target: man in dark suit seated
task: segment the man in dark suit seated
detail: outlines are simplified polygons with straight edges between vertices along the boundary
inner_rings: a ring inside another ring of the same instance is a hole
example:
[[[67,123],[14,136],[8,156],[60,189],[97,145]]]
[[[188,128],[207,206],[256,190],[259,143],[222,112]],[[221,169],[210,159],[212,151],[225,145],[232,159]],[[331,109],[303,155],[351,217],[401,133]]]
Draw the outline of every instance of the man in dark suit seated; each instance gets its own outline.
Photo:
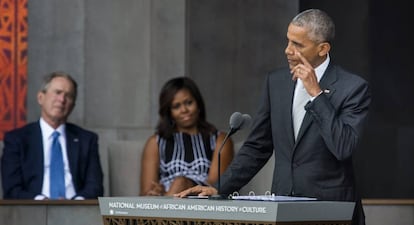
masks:
[[[66,121],[75,105],[77,94],[77,83],[70,75],[62,72],[53,72],[45,77],[41,88],[37,95],[37,99],[41,109],[41,116],[40,120],[26,125],[20,128],[7,132],[4,137],[4,148],[1,163],[2,182],[4,199],[34,199],[38,200],[53,199],[75,199],[79,200],[96,198],[103,195],[103,177],[98,150],[98,135]]]

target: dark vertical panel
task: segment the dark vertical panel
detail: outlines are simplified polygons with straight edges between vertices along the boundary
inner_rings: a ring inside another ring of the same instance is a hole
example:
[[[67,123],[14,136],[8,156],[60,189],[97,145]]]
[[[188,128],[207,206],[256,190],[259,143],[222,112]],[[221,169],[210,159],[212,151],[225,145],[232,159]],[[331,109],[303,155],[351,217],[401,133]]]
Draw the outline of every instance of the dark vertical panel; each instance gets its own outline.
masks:
[[[200,87],[202,93],[206,102],[207,112],[208,119],[215,124],[224,127],[227,123],[227,115],[231,114],[226,105],[232,105],[231,97],[233,86],[232,79],[234,75],[235,59],[237,42],[236,19],[238,13],[239,5],[237,0],[222,1],[212,0],[207,0],[191,1],[187,1],[187,28],[188,32],[187,37],[188,46],[187,55],[187,64],[188,70],[186,75],[192,77]]]
[[[394,1],[392,5],[387,1],[374,1],[370,0],[371,19],[370,30],[370,48],[371,62],[370,66],[372,73],[371,79],[373,95],[372,113],[368,139],[366,143],[367,151],[363,158],[372,162],[372,166],[368,168],[364,175],[364,193],[369,197],[389,197],[393,198],[414,197],[414,158],[412,153],[414,149],[414,106],[413,102],[414,94],[414,80],[412,68],[413,36],[413,26],[408,5],[408,2],[400,0]],[[368,187],[372,187],[374,191],[370,191]]]
[[[264,77],[268,71],[286,64],[284,53],[287,23],[297,13],[297,2],[277,0],[265,0],[261,1],[251,0],[201,0],[193,1],[189,0],[187,4],[187,38],[188,48],[186,57],[188,76],[192,77],[199,84],[208,108],[208,117],[212,119],[211,121],[220,127],[227,128],[228,118],[233,111],[240,111],[244,113],[254,114],[263,83]]]

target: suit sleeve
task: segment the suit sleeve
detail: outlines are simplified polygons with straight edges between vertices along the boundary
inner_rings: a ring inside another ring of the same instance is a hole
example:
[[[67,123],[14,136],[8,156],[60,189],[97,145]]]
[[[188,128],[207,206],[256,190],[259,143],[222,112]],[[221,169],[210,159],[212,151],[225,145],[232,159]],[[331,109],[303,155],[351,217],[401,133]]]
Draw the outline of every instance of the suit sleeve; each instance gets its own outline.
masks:
[[[93,199],[103,195],[103,175],[98,149],[98,136],[95,134],[93,134],[87,143],[86,150],[87,148],[87,153],[86,157],[81,160],[85,160],[85,166],[80,173],[77,179],[78,186],[76,196],[81,196],[87,199]]]
[[[360,79],[355,79],[352,83],[348,82],[344,87],[337,91],[329,98],[326,94],[322,94],[306,105],[305,109],[312,115],[315,122],[320,128],[321,135],[331,153],[339,160],[348,160],[352,155],[353,151],[357,145],[362,133],[363,127],[363,123],[367,117],[371,96],[368,83]]]
[[[27,184],[24,183],[24,170],[22,161],[24,157],[24,142],[14,134],[6,133],[4,137],[4,146],[3,153],[1,161],[1,173],[2,177],[3,199],[33,199],[37,194],[41,194],[40,191],[37,193],[31,188],[27,187]],[[27,177],[31,175],[26,174]]]
[[[264,87],[259,108],[254,119],[250,134],[227,169],[223,174],[221,178],[221,183],[222,187],[220,187],[221,194],[230,194],[240,189],[250,181],[255,176],[271,157],[273,153],[272,134],[270,119],[269,86],[268,76],[267,78]],[[217,183],[215,186],[218,189]]]

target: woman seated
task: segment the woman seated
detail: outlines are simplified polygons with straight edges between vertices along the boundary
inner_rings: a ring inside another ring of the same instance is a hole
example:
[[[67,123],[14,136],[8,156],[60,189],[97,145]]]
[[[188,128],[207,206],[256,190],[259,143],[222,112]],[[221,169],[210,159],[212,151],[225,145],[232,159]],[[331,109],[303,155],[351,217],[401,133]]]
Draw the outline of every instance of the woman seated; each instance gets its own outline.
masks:
[[[141,161],[140,195],[166,195],[170,196],[174,194],[196,185],[211,185],[218,181],[218,150],[224,140],[226,133],[218,131],[213,125],[206,120],[206,112],[204,102],[200,92],[194,81],[187,77],[178,77],[170,80],[164,84],[159,97],[159,121],[156,129],[156,133],[147,140],[143,153]],[[233,143],[231,139],[228,139],[221,150],[220,174],[224,172],[234,156]]]

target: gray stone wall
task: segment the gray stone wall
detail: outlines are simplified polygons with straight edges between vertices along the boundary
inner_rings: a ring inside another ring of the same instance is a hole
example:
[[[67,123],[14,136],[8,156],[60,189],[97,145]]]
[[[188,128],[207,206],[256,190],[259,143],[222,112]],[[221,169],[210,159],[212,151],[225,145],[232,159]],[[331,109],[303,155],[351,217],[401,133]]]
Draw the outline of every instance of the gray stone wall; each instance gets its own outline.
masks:
[[[75,108],[69,120],[96,132],[100,135],[100,149],[105,176],[105,194],[110,195],[107,159],[107,148],[111,141],[145,139],[152,133],[157,119],[157,106],[158,92],[163,82],[173,76],[184,75],[185,61],[185,0],[168,1],[162,0],[124,0],[120,1],[102,0],[67,0],[56,2],[52,0],[40,0],[29,2],[29,46],[28,87],[28,121],[38,120],[40,114],[36,99],[36,95],[42,75],[55,70],[62,70],[71,73],[79,83],[79,97]]]
[[[298,10],[298,1],[289,2],[278,0],[253,1],[187,0],[122,0],[118,1],[106,0],[62,0],[58,2],[51,0],[39,0],[29,2],[29,22],[28,121],[38,120],[40,114],[36,99],[36,95],[42,76],[50,71],[61,70],[71,73],[79,83],[79,97],[70,121],[97,132],[100,137],[100,149],[105,176],[105,195],[110,195],[108,170],[107,149],[112,142],[123,140],[145,140],[154,130],[158,117],[158,93],[165,81],[176,76],[190,76],[198,83],[206,101],[208,119],[222,130],[227,130],[228,119],[232,112],[237,111],[254,115],[264,76],[271,69],[285,63],[284,57],[285,35],[287,23]],[[245,130],[233,136],[236,142],[241,142],[249,131]]]

